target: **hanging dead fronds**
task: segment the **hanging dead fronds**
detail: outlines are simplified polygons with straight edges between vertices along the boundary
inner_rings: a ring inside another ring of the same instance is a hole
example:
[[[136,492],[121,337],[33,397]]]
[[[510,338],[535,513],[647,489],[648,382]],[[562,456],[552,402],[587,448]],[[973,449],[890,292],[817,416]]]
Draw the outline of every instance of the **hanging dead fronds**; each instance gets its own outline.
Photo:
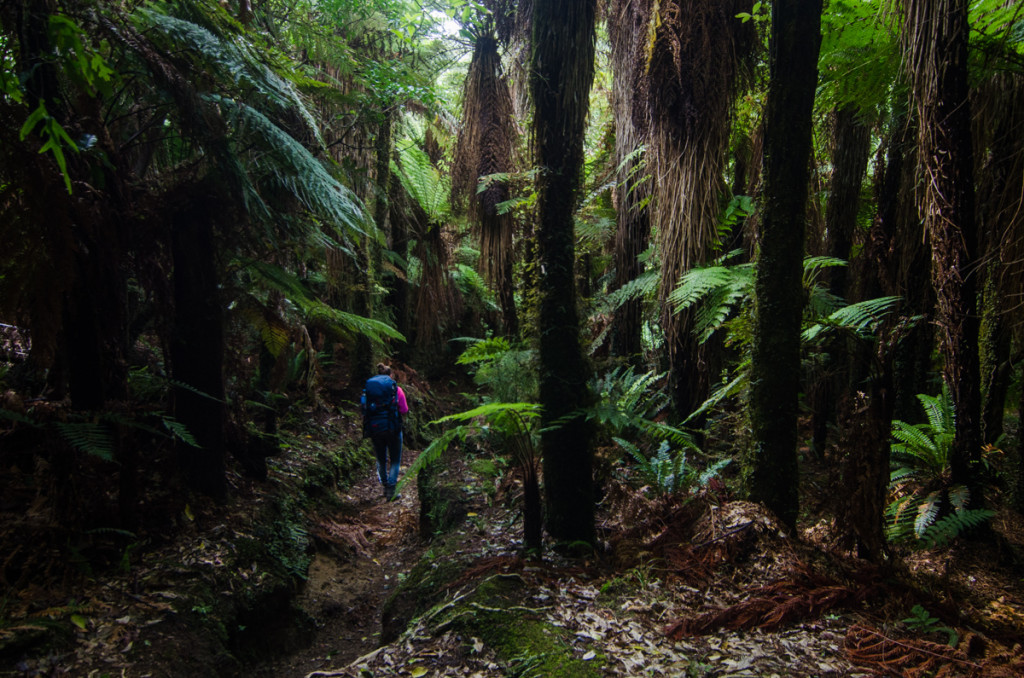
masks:
[[[644,151],[649,135],[645,58],[650,7],[647,0],[613,0],[607,12],[613,74],[612,99],[615,127],[615,165],[617,169],[614,197],[617,214],[617,227],[614,246],[615,288],[620,289],[644,273],[639,257],[647,248],[650,235],[650,206],[652,183]],[[612,342],[612,351],[619,356],[634,356],[640,353],[641,299],[630,299],[616,309]]]
[[[721,197],[726,189],[723,183],[724,154],[729,140],[732,106],[744,59],[753,45],[753,28],[736,17],[739,12],[750,11],[751,1],[670,0],[656,4],[649,18],[649,43],[645,55],[650,107],[652,161],[656,178],[656,224],[662,250],[662,296],[666,296],[676,286],[682,273],[704,260],[716,239]]]
[[[478,190],[481,178],[509,173],[513,166],[513,152],[516,133],[511,97],[507,83],[503,76],[498,44],[493,34],[478,36],[465,84],[462,115],[463,125],[459,133],[452,173],[452,200],[457,204],[470,197],[470,218],[481,227],[481,267],[483,275],[489,282],[507,285],[513,283],[502,276],[507,267],[512,245],[512,216],[498,207],[509,198],[508,180],[490,179],[483,190]]]

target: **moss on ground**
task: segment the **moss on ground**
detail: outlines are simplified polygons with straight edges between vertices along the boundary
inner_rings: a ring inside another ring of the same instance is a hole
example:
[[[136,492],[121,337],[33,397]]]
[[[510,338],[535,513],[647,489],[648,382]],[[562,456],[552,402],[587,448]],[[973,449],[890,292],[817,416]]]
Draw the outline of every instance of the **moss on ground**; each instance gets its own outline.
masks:
[[[546,621],[541,613],[523,604],[527,587],[518,575],[495,575],[480,583],[472,595],[459,600],[439,621],[467,637],[478,638],[493,650],[512,676],[556,678],[598,678],[602,675],[605,659],[602,654],[595,654],[589,661],[575,656],[568,632]]]

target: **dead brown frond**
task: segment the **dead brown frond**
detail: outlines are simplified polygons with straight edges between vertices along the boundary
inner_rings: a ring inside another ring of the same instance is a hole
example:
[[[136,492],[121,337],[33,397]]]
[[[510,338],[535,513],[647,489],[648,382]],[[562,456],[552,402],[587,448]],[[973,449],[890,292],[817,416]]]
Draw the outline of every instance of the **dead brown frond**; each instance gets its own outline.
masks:
[[[846,635],[846,651],[851,661],[859,665],[869,667],[882,675],[912,678],[919,676],[968,675],[1000,675],[984,672],[982,664],[972,661],[966,653],[957,648],[920,639],[900,639],[892,638],[879,631],[862,626],[852,626]]]
[[[878,594],[880,589],[878,584],[868,583],[855,588],[838,583],[805,569],[797,575],[796,579],[777,582],[750,592],[750,598],[730,607],[694,618],[676,620],[665,629],[666,635],[677,640],[685,636],[699,635],[721,628],[733,630],[758,628],[770,630],[798,620],[814,619],[831,610],[852,606]]]

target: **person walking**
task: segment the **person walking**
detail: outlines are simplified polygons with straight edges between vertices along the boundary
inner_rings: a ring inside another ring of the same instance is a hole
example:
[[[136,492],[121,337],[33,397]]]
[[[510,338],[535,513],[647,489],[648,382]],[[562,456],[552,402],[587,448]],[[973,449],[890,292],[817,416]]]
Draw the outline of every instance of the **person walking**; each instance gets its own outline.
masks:
[[[384,497],[388,502],[399,498],[395,493],[401,463],[403,440],[403,417],[409,410],[406,395],[391,376],[391,367],[379,362],[376,375],[367,380],[361,399],[364,436],[371,439],[376,456],[378,476],[383,488]]]

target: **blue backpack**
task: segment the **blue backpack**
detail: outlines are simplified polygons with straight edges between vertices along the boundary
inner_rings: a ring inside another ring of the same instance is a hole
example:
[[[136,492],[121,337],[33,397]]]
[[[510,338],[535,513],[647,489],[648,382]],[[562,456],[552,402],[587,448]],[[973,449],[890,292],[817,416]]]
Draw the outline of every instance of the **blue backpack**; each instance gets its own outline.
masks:
[[[392,378],[386,375],[376,375],[366,381],[360,402],[363,416],[364,433],[369,434],[396,431],[402,427],[398,411],[397,392],[397,384]]]

